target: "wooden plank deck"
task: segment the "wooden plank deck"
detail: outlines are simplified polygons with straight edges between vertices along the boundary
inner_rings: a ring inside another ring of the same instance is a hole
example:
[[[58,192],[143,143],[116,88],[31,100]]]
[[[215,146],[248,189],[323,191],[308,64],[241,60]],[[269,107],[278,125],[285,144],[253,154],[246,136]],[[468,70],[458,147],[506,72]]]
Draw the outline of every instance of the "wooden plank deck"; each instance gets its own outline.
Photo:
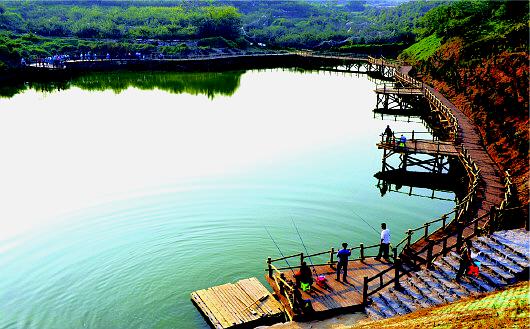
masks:
[[[260,282],[254,277],[251,278],[241,280],[233,284],[230,283],[196,291],[191,293],[191,299],[205,317],[209,322],[211,326],[217,329],[236,328],[251,328],[260,325],[268,325],[280,322],[283,317],[283,307]]]
[[[405,144],[407,148],[399,148],[393,143],[378,143],[377,146],[380,149],[392,150],[405,153],[417,153],[433,155],[458,156],[459,152],[456,146],[451,142],[438,141],[422,140],[407,140]]]
[[[386,87],[388,88],[378,88],[373,91],[378,94],[384,94],[403,95],[423,95],[423,90],[420,88],[390,88]]]
[[[372,258],[367,258],[363,261],[357,260],[349,261],[348,270],[347,282],[342,282],[342,273],[341,276],[341,281],[336,281],[336,269],[335,265],[320,265],[314,267],[317,275],[325,275],[327,283],[325,288],[319,286],[314,283],[309,292],[302,292],[302,298],[311,300],[314,311],[310,318],[320,318],[347,311],[364,310],[362,299],[363,285],[363,279],[365,276],[370,277],[390,267],[391,263],[377,261]],[[275,281],[266,275],[267,280],[277,295],[280,295],[279,287],[276,285]],[[293,316],[291,308],[285,297],[279,298],[286,310]],[[285,271],[283,272],[287,281],[295,282],[292,271]],[[394,273],[388,273],[383,280],[390,280]],[[380,283],[376,282],[372,282],[369,287],[374,288]],[[308,318],[302,318],[294,316],[295,320],[305,320]]]

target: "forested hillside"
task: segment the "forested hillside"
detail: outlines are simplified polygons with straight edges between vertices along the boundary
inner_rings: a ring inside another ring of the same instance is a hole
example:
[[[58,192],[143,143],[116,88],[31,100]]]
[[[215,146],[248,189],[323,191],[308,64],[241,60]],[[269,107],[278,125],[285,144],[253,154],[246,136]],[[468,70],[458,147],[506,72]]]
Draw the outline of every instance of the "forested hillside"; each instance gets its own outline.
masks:
[[[511,173],[515,178],[519,199],[522,204],[528,204],[528,149],[529,145],[528,116],[529,101],[528,70],[529,57],[528,50],[528,36],[529,10],[527,1],[460,1],[438,7],[427,13],[418,23],[416,31],[419,41],[402,53],[401,58],[415,64],[426,81],[434,85],[456,105],[472,118],[479,128],[489,153],[503,170],[511,169]]]
[[[101,55],[108,53],[113,57],[136,52],[170,55],[204,54],[212,52],[257,49],[272,49],[289,47],[307,49],[330,49],[342,51],[379,51],[379,45],[388,46],[392,49],[402,49],[413,42],[413,30],[417,19],[430,9],[440,4],[440,1],[415,1],[400,4],[401,0],[355,1],[293,1],[283,0],[259,1],[255,0],[243,1],[226,0],[210,1],[163,1],[159,0],[131,1],[101,1],[91,0],[69,1],[8,1],[0,3],[0,68],[17,65],[21,58],[44,57],[60,53],[74,53],[89,52]]]

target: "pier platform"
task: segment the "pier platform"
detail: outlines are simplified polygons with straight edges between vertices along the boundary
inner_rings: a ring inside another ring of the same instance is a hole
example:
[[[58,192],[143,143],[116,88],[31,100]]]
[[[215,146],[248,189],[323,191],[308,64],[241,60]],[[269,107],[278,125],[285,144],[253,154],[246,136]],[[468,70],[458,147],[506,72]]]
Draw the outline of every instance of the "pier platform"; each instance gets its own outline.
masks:
[[[196,291],[191,293],[191,299],[213,328],[219,329],[236,328],[252,328],[262,325],[270,325],[282,321],[283,317],[283,307],[261,283],[254,277],[250,278],[244,279],[232,284],[230,283]]]
[[[397,147],[397,142],[383,142],[377,144],[378,149],[390,150],[397,151],[403,153],[417,153],[433,155],[458,156],[459,152],[456,146],[452,142],[421,140],[416,139],[412,140],[407,140],[404,148]]]
[[[328,265],[316,265],[311,267],[315,269],[316,275],[324,275],[326,278],[326,283],[324,287],[320,287],[314,282],[309,292],[301,292],[303,299],[310,300],[313,310],[310,314],[298,314],[292,310],[292,303],[286,293],[281,293],[281,289],[278,285],[281,281],[274,278],[279,274],[275,273],[273,277],[266,275],[266,279],[280,299],[286,310],[293,319],[300,321],[327,317],[336,314],[347,312],[360,311],[364,311],[363,298],[363,278],[375,275],[389,268],[393,264],[385,262],[377,261],[372,258],[365,258],[363,261],[359,260],[349,260],[347,282],[343,282],[341,273],[341,281],[336,281],[336,264]],[[286,282],[295,283],[294,271],[286,270],[281,272]],[[394,273],[387,273],[384,278],[385,281],[390,279]],[[378,286],[379,282],[373,282],[373,288]]]

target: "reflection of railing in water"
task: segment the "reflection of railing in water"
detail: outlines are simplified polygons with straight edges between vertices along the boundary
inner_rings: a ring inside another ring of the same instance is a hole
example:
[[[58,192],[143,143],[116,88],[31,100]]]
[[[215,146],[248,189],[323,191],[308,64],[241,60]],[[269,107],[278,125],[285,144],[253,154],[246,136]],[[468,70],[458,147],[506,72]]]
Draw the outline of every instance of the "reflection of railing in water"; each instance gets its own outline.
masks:
[[[418,194],[412,192],[415,186],[409,185],[399,185],[395,183],[393,184],[388,182],[383,179],[379,179],[376,186],[380,191],[382,197],[389,192],[401,194],[411,196],[431,199],[443,201],[457,201],[453,198],[446,198],[435,196],[435,192],[440,190],[430,188],[431,194],[429,195]],[[403,186],[407,186],[410,190],[407,192],[401,190]],[[449,191],[442,190],[440,191],[445,193]],[[430,189],[423,187],[416,187],[419,188]],[[395,188],[392,188],[392,185],[395,185]]]

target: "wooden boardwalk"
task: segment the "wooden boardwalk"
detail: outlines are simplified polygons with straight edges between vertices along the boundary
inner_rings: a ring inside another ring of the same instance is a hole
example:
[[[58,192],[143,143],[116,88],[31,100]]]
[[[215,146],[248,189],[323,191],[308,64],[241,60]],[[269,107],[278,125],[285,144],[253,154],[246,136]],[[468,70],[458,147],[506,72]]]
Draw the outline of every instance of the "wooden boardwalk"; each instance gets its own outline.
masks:
[[[417,139],[413,140],[407,140],[405,144],[405,148],[399,147],[394,143],[390,142],[390,143],[383,142],[376,145],[380,149],[391,150],[402,153],[416,153],[432,155],[457,156],[459,155],[459,151],[455,145],[451,142],[440,141],[420,140]]]
[[[201,290],[196,291],[191,293],[191,299],[212,326],[217,329],[236,328],[252,328],[259,325],[269,325],[277,322],[281,320],[283,316],[283,307],[257,279],[254,277],[247,279],[241,280],[233,284],[230,283]]]
[[[423,95],[423,90],[420,88],[399,88],[391,87],[393,88],[387,87],[383,87],[385,88],[377,88],[373,91],[378,94],[382,94],[403,95]]]
[[[355,311],[361,311],[364,309],[363,300],[363,278],[366,276],[373,276],[390,267],[391,263],[377,261],[372,258],[365,258],[364,261],[358,260],[349,261],[347,278],[348,282],[336,281],[336,265],[317,265],[313,267],[318,275],[324,275],[327,283],[325,287],[319,287],[315,282],[309,292],[302,292],[302,297],[311,301],[314,312],[309,317],[314,318],[325,317],[334,314]],[[280,294],[280,289],[274,279],[266,275],[267,280],[277,295],[281,297],[280,300],[286,309],[295,320],[300,318],[294,315],[289,302],[286,297]],[[290,281],[295,282],[293,271],[283,271],[286,281]],[[384,280],[390,279],[393,273],[389,273]]]
[[[477,194],[474,200],[473,207],[469,212],[473,218],[483,218],[476,223],[480,226],[488,220],[487,216],[493,207],[499,207],[504,198],[505,188],[499,169],[486,151],[480,135],[473,122],[462,112],[434,88],[421,84],[426,93],[430,93],[433,97],[428,99],[429,102],[440,104],[448,108],[450,112],[456,119],[458,123],[458,136],[454,143],[467,150],[470,157],[476,164],[480,171]],[[430,241],[441,241],[445,240],[446,248],[453,246],[457,243],[458,232],[456,227],[453,225],[444,230],[439,230],[430,235],[427,239],[423,238],[411,245],[411,249],[416,251],[425,250]],[[463,236],[466,237],[474,233],[474,228],[468,225],[463,228]],[[400,67],[400,73],[408,77],[411,67],[409,66]],[[443,246],[436,242],[433,247],[433,253],[437,253],[441,251]],[[411,79],[411,84],[418,86],[418,82]],[[425,257],[427,252],[425,251],[421,256]]]
[[[459,131],[459,137],[457,142],[469,151],[469,155],[477,165],[480,170],[481,182],[479,186],[479,196],[477,199],[478,204],[477,211],[477,216],[481,216],[489,212],[492,206],[498,207],[502,201],[504,196],[505,186],[501,178],[503,176],[497,166],[487,152],[483,144],[480,134],[472,121],[464,113],[459,110],[447,99],[432,87],[424,86],[430,91],[445,105],[449,108],[458,121]]]

